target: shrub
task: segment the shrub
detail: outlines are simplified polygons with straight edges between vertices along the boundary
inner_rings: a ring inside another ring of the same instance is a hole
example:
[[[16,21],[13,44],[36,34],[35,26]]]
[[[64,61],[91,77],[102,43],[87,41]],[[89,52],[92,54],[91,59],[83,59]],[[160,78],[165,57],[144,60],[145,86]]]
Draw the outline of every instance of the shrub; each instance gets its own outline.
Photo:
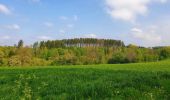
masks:
[[[8,63],[9,66],[21,66],[22,64],[20,59],[19,56],[13,56],[9,58]]]

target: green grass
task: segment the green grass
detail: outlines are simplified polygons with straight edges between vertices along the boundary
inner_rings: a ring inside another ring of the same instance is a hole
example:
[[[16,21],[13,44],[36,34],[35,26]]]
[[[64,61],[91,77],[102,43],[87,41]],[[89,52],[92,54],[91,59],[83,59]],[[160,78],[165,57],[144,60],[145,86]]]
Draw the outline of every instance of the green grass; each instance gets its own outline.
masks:
[[[112,65],[99,65],[77,66],[72,66],[42,67],[12,67],[14,68],[6,67],[0,67],[0,100],[18,100],[22,99],[31,100],[42,100],[40,99],[47,100],[88,100],[86,99],[93,100],[124,100],[170,100],[170,60],[165,61],[149,63],[129,64],[125,64],[121,65],[122,64]]]

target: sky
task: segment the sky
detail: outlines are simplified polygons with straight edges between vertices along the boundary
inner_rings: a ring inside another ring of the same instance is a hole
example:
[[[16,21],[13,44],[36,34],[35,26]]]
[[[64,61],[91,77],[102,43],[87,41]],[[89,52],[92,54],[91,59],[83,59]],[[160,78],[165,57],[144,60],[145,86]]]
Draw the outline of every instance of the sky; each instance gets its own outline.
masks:
[[[78,38],[96,38],[113,39],[120,40],[124,41],[126,45],[133,44],[147,47],[156,46],[166,46],[170,45],[170,0],[0,0],[0,45],[12,45],[16,44],[20,39],[24,40],[25,44],[29,45],[35,42],[35,41],[63,39]]]

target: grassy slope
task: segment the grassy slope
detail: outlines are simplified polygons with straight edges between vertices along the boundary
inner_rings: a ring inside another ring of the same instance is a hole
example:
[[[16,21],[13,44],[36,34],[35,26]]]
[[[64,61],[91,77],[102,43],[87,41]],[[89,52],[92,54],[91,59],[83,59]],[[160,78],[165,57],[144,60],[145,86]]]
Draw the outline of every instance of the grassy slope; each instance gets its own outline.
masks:
[[[79,66],[69,66],[47,67],[34,67],[20,68],[22,67],[12,68],[6,67],[0,68],[0,99],[14,99],[14,100],[23,98],[32,99],[48,99],[46,100],[52,99],[56,100],[57,99],[63,99],[61,100],[68,99],[97,99],[95,100],[104,99],[135,99],[133,100],[140,99],[144,99],[149,100],[153,99],[162,100],[170,99],[170,60],[154,63],[125,64],[123,65],[118,64],[116,65],[101,65]]]

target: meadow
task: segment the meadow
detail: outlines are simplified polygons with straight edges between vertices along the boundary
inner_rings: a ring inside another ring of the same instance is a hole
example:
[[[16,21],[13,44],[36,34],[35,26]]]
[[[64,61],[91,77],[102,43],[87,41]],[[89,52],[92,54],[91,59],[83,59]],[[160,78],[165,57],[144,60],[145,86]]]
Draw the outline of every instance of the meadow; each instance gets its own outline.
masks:
[[[170,60],[166,60],[166,61],[146,63],[128,64],[123,64],[89,65],[64,66],[49,67],[51,66],[41,67],[0,67],[0,99],[3,100],[63,100],[121,100],[170,100]]]

